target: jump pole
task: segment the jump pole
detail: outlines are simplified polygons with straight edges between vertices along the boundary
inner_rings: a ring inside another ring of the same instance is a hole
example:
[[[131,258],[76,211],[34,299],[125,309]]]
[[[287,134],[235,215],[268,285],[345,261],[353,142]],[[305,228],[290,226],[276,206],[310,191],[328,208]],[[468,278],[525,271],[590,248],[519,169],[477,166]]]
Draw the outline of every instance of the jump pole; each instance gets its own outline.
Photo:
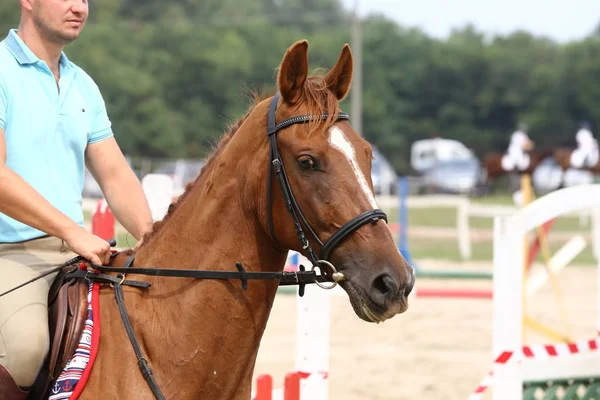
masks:
[[[524,237],[524,252],[523,269],[522,306],[524,314],[524,319],[522,335],[524,339],[526,334],[525,327],[538,331],[552,339],[560,341],[571,341],[571,330],[568,322],[567,313],[562,298],[556,270],[560,271],[566,264],[562,264],[562,267],[556,268],[552,268],[551,257],[546,235],[547,231],[557,218],[552,218],[540,227],[535,228],[536,236],[536,240],[531,248],[526,234]],[[544,258],[547,274],[546,279],[549,278],[559,310],[560,317],[565,327],[566,334],[562,334],[553,329],[542,324],[527,315],[527,300],[528,296],[526,291],[529,283],[529,275],[531,266],[533,261],[537,255],[537,250],[541,250]],[[524,174],[521,178],[521,192],[523,196],[522,207],[526,207],[536,199],[530,175]]]
[[[398,181],[399,207],[399,243],[398,247],[400,252],[408,263],[414,268],[416,272],[420,269],[416,266],[411,256],[408,246],[407,232],[408,226],[408,219],[407,204],[406,204],[409,192],[409,188],[408,179],[405,177],[400,177]]]
[[[280,292],[295,295],[297,304],[295,361],[294,370],[286,375],[283,389],[273,389],[273,378],[267,374],[259,376],[256,381],[256,391],[253,400],[328,400],[329,383],[328,378],[329,372],[330,322],[330,307],[331,291],[323,289],[315,285],[307,285],[304,296],[300,297],[298,292],[299,288],[294,288],[292,293],[291,288],[279,287]],[[298,270],[299,265],[310,266],[310,261],[300,253],[290,250],[286,263],[285,270],[291,271]]]
[[[97,206],[95,210],[92,215],[91,222],[91,229],[92,233],[98,236],[103,239],[108,240],[115,237],[115,218],[110,209],[105,199],[97,200]]]
[[[166,174],[156,174],[152,173],[144,176],[141,182],[143,190],[147,198],[153,221],[161,221],[167,213],[175,192],[173,178]]]
[[[537,233],[536,238],[531,245],[528,256],[528,267],[529,269],[537,257],[539,251],[541,246],[546,246],[546,242],[545,239],[556,219],[553,219],[543,224],[543,226],[537,228]],[[545,258],[548,255],[544,253],[545,250],[542,251]]]
[[[308,374],[297,372],[292,372],[285,375],[283,388],[279,389],[275,389],[273,386],[273,379],[271,375],[265,374],[259,376],[256,381],[256,390],[254,394],[250,399],[255,400],[321,400],[327,397],[315,397],[304,388],[306,379],[312,379]]]

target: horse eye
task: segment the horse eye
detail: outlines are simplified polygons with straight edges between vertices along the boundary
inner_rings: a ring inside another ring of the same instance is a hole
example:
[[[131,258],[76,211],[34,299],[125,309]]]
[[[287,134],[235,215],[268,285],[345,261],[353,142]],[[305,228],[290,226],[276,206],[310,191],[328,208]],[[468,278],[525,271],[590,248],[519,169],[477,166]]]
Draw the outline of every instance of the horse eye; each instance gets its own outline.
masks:
[[[298,159],[298,161],[299,165],[304,169],[314,169],[316,165],[316,162],[312,157],[308,156],[303,156]]]

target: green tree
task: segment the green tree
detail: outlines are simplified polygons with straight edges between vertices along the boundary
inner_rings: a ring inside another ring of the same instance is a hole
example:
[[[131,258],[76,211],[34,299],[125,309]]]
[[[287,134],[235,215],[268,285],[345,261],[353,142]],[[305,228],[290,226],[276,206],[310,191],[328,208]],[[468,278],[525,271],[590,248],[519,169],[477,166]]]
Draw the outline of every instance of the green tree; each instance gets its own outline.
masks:
[[[103,93],[118,141],[128,155],[205,157],[230,122],[241,117],[247,109],[250,91],[274,90],[277,68],[286,49],[297,40],[308,39],[310,43],[309,55],[312,68],[327,69],[334,64],[344,43],[351,42],[351,15],[338,0],[217,0],[106,0],[90,3],[90,19],[81,37],[65,49],[69,58],[90,73]],[[588,120],[600,127],[600,85],[596,82],[600,72],[600,28],[584,40],[562,45],[524,31],[490,38],[471,26],[456,30],[445,40],[434,39],[420,30],[403,27],[383,16],[373,15],[362,20],[363,41],[363,129],[365,137],[379,148],[400,173],[408,172],[411,143],[436,135],[459,140],[482,156],[488,151],[505,149],[510,134],[520,120],[529,123],[532,138],[541,146],[574,145],[573,136],[579,121]],[[19,25],[19,7],[16,1],[0,1],[0,26],[6,31]],[[348,100],[341,107],[351,112]]]

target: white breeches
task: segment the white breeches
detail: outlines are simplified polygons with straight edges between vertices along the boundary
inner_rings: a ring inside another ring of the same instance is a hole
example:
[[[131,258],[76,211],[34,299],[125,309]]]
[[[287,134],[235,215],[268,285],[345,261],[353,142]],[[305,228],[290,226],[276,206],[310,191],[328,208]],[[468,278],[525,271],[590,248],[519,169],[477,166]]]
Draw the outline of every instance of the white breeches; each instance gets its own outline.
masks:
[[[573,151],[570,159],[570,163],[573,168],[594,167],[598,163],[599,159],[598,148],[596,147],[580,147]]]
[[[502,158],[502,168],[507,171],[511,171],[515,169],[524,170],[529,167],[530,162],[530,158],[528,154],[518,148],[513,148],[509,147],[507,154]]]

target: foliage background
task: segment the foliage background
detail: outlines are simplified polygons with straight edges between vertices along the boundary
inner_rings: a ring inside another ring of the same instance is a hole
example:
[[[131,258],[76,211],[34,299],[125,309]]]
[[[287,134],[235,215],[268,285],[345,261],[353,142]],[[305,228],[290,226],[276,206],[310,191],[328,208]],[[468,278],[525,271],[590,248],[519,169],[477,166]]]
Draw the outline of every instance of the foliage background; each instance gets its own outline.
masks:
[[[204,157],[227,125],[244,114],[249,103],[249,91],[264,88],[273,90],[277,67],[286,49],[297,40],[308,38],[311,67],[331,68],[344,44],[351,41],[351,14],[336,0],[105,0],[91,3],[90,19],[81,37],[65,49],[69,58],[90,73],[102,90],[117,138],[125,153],[134,156],[163,157]],[[506,148],[509,134],[521,120],[529,124],[531,137],[542,146],[574,145],[574,134],[579,122],[584,119],[596,125],[600,117],[600,28],[581,41],[562,44],[521,31],[507,36],[488,37],[471,26],[456,31],[446,40],[433,39],[420,30],[403,27],[381,15],[372,15],[362,20],[364,68],[363,89],[363,133],[393,164],[399,173],[407,172],[411,142],[436,135],[459,140],[474,150],[479,157],[492,150]],[[1,1],[0,6],[0,27],[5,33],[19,25],[18,1]],[[350,101],[346,100],[342,107],[350,112]]]

